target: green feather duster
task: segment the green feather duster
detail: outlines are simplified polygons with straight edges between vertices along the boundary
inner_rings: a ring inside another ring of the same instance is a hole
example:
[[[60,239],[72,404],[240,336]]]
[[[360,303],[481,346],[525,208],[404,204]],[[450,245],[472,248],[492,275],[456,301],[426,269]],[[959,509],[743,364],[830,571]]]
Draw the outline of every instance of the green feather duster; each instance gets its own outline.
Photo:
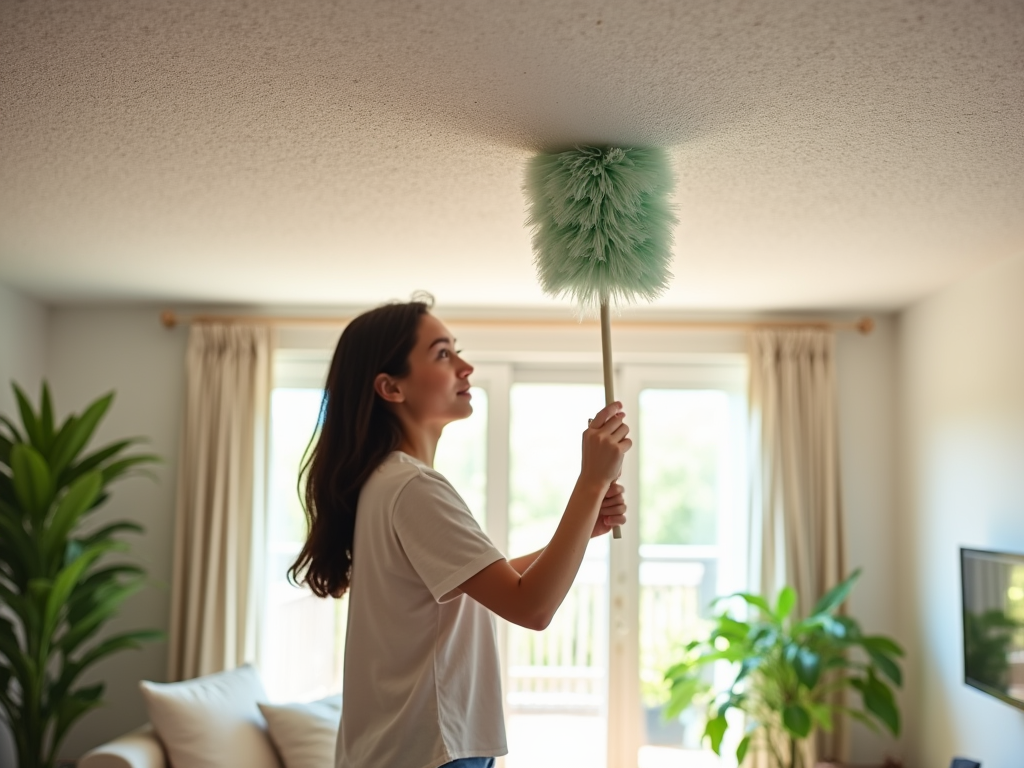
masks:
[[[569,295],[585,310],[598,304],[632,302],[636,296],[651,301],[663,292],[671,277],[668,267],[671,256],[671,227],[676,221],[668,201],[673,179],[666,151],[659,148],[605,148],[581,146],[569,151],[535,156],[528,165],[525,187],[529,200],[528,225],[532,226],[535,260],[542,289],[553,295]]]
[[[600,306],[605,403],[614,401],[614,380],[611,345],[609,303],[631,302],[637,296],[651,301],[663,292],[671,277],[667,269],[671,256],[671,227],[676,221],[667,199],[673,182],[667,154],[659,148],[604,148],[581,145],[573,150],[535,156],[528,165],[525,186],[529,200],[528,225],[532,226],[535,260],[542,288],[550,294],[571,296],[584,311]],[[615,539],[622,537],[618,525],[613,530]]]

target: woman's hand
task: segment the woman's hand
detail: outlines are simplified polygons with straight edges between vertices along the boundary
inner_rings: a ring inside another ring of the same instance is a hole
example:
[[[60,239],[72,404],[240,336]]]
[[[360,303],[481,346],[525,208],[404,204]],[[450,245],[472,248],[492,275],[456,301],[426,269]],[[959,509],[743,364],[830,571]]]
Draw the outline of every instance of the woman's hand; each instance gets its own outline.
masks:
[[[621,403],[616,401],[610,404],[597,413],[583,434],[581,480],[603,486],[607,488],[620,476],[623,456],[633,443],[628,438],[629,429],[624,420]]]
[[[623,487],[617,483],[612,483],[602,502],[598,517],[591,535],[591,539],[606,534],[615,526],[625,525],[626,519],[626,507]]]

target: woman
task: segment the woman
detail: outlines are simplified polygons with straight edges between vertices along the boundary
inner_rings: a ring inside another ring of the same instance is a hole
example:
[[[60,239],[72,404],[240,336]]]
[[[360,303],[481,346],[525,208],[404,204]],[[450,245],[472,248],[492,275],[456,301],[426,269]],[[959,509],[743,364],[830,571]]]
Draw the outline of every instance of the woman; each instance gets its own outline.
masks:
[[[338,768],[490,768],[495,756],[507,754],[493,613],[523,627],[542,631],[549,623],[575,578],[589,539],[625,522],[625,505],[618,479],[623,455],[631,445],[619,402],[600,410],[583,434],[581,473],[550,543],[543,550],[509,561],[493,546],[455,490],[431,465],[444,425],[472,414],[469,377],[473,370],[454,347],[454,338],[423,302],[386,305],[360,315],[345,328],[335,352],[325,392],[320,435],[303,470],[306,479],[305,504],[310,526],[308,540],[289,574],[320,596],[340,597],[351,587],[345,657],[343,705],[336,760]]]

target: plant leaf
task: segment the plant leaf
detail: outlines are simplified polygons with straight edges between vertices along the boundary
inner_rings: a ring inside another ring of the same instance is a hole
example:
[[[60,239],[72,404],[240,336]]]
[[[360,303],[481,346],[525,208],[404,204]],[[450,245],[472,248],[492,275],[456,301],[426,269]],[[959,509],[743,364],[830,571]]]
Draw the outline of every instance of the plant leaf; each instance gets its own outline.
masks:
[[[845,706],[836,707],[836,709],[843,712],[852,718],[864,725],[875,734],[881,735],[881,730],[875,720],[867,716],[861,711]]]
[[[705,729],[703,736],[710,739],[711,747],[717,756],[721,754],[721,744],[725,733],[728,727],[727,721],[724,715],[719,715],[708,720]]]
[[[751,735],[746,735],[737,746],[736,755],[737,765],[741,764],[745,758],[751,742]]]
[[[110,539],[115,533],[122,532],[130,532],[139,534],[144,533],[145,529],[140,525],[136,523],[128,521],[122,521],[102,527],[90,534],[85,538],[81,540],[86,546]]]
[[[797,597],[795,590],[790,586],[786,585],[779,593],[775,610],[774,615],[777,621],[781,623],[788,617],[796,603]]]
[[[100,398],[90,405],[83,414],[69,425],[66,441],[61,444],[59,451],[55,450],[52,461],[55,472],[59,473],[73,461],[89,441],[98,424],[108,409],[115,394],[112,392]]]
[[[161,460],[159,456],[151,454],[143,454],[124,458],[112,463],[102,469],[102,473],[104,485],[108,484],[135,466],[147,463],[159,463]]]
[[[796,653],[791,663],[799,681],[808,689],[813,689],[817,684],[821,670],[821,660],[818,654],[806,647],[801,647]]]
[[[101,705],[105,686],[101,683],[89,687],[77,689],[61,699],[56,705],[56,719],[51,746],[51,755],[56,754],[59,747],[71,725],[89,711]]]
[[[739,682],[746,677],[761,664],[762,660],[761,656],[748,656],[741,661],[740,668],[735,679],[734,684]]]
[[[833,728],[833,722],[831,713],[832,709],[828,704],[820,703],[815,704],[808,704],[807,707],[814,721],[820,725],[826,732],[831,732]]]
[[[33,661],[22,649],[18,641],[12,622],[0,616],[0,652],[7,660],[11,667],[15,677],[23,688],[27,687],[29,683],[35,676],[35,665]]]
[[[887,677],[898,686],[902,686],[902,675],[899,666],[887,655],[868,646],[866,649],[874,665]]]
[[[58,561],[64,554],[65,543],[70,532],[83,514],[93,505],[102,488],[102,478],[99,472],[90,472],[76,480],[61,499],[47,529],[43,532],[41,542],[43,551],[50,561]]]
[[[814,616],[825,613],[829,613],[845,601],[861,573],[861,569],[857,568],[851,575],[831,589],[819,600],[812,610],[810,615]]]
[[[712,601],[711,606],[714,607],[718,602],[727,600],[736,597],[740,598],[748,604],[761,610],[766,616],[770,617],[775,616],[768,602],[762,597],[749,593],[741,592],[737,592],[729,595],[719,597]]]
[[[98,558],[115,547],[113,544],[99,544],[85,550],[81,556],[68,565],[61,569],[54,580],[52,589],[47,599],[43,615],[42,636],[43,640],[48,643],[52,640],[57,624],[60,611],[66,603],[74,587],[80,580],[85,570]]]
[[[47,447],[43,438],[39,422],[26,395],[17,384],[12,384],[25,431],[31,446],[41,453],[47,453]]]
[[[123,584],[107,585],[98,590],[93,603],[88,612],[71,626],[56,642],[56,646],[66,655],[72,654],[77,647],[91,637],[105,621],[115,614],[123,601],[143,588],[144,582],[140,579]]]
[[[688,659],[673,665],[665,672],[664,677],[665,680],[672,680],[687,676],[693,665]]]
[[[905,655],[903,648],[891,639],[883,636],[866,636],[861,638],[860,643],[867,649],[872,649],[891,656],[897,656],[901,657]]]
[[[804,738],[808,736],[812,726],[810,715],[804,707],[798,704],[791,704],[786,706],[783,712],[783,723],[787,731],[799,738]]]
[[[4,547],[7,565],[17,569],[26,581],[30,574],[36,573],[42,570],[41,565],[35,556],[36,551],[28,534],[15,516],[16,510],[11,509],[5,503],[0,503],[0,546]],[[14,545],[7,548],[7,544]]]
[[[899,713],[896,707],[893,694],[887,685],[876,677],[869,671],[868,677],[861,689],[865,709],[875,715],[882,723],[886,725],[894,736],[899,736],[900,722]]]
[[[57,701],[62,698],[81,673],[104,657],[124,650],[141,648],[143,643],[166,639],[166,633],[154,630],[139,630],[125,633],[109,638],[91,649],[80,658],[67,664],[62,671],[60,678],[50,687],[50,701]]]
[[[669,700],[664,709],[664,719],[669,720],[675,718],[692,704],[694,697],[703,691],[706,686],[698,677],[689,677],[687,678],[679,678],[672,686]]]
[[[119,564],[95,571],[76,585],[68,601],[68,609],[67,618],[70,624],[76,624],[93,610],[97,603],[97,595],[101,590],[108,591],[110,586],[125,585],[134,581],[144,581],[145,571],[140,567],[128,564]],[[133,577],[128,581],[121,581],[122,576]]]
[[[23,443],[27,442],[21,432],[11,420],[5,416],[0,415],[0,423],[3,423],[9,431],[14,443]]]
[[[741,622],[724,615],[716,619],[716,624],[710,636],[711,641],[720,636],[732,641],[741,641],[745,639],[749,633],[750,627],[747,623]]]
[[[0,464],[9,466],[10,460],[10,453],[14,443],[5,436],[0,433]]]
[[[17,498],[23,509],[35,517],[40,517],[49,507],[54,493],[53,480],[43,456],[32,446],[23,443],[12,446],[11,457],[12,480]]]
[[[44,447],[44,454],[48,454],[53,442],[55,436],[54,425],[54,417],[52,401],[50,391],[47,384],[44,380],[41,387],[40,413],[39,416],[39,427]]]
[[[122,451],[134,444],[144,442],[144,438],[132,438],[110,444],[84,457],[76,464],[67,469],[67,481],[69,482],[79,475],[96,468]]]

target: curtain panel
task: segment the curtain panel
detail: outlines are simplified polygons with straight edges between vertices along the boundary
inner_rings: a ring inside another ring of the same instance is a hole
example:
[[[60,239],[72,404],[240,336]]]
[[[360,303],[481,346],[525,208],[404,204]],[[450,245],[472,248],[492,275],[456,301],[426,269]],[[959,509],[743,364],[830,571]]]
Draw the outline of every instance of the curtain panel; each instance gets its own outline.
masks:
[[[267,427],[269,419],[271,328],[242,325],[195,324],[190,330],[186,356],[186,405],[181,435],[176,509],[169,658],[169,680],[180,681],[256,661],[262,587],[263,521]]]
[[[750,333],[750,401],[752,454],[749,569],[752,590],[773,598],[787,584],[797,589],[799,599],[795,612],[804,617],[823,594],[845,577],[843,530],[838,454],[835,340],[833,332],[811,329],[760,329]],[[816,758],[846,759],[849,750],[845,718],[838,718],[833,733],[821,733],[816,745],[811,743],[810,766]]]

